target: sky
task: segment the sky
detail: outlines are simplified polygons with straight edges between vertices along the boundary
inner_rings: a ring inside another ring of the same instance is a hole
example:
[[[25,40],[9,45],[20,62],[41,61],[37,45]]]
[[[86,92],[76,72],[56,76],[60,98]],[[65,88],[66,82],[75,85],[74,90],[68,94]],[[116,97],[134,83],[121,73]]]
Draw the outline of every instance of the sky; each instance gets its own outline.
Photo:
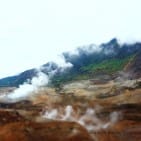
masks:
[[[39,66],[46,63],[51,60],[55,60],[56,56],[58,56],[64,51],[69,51],[74,49],[79,46],[88,45],[92,43],[97,44],[104,42],[106,42],[115,37],[122,41],[141,41],[140,36],[141,38],[141,10],[140,6],[141,4],[141,0],[1,0],[0,3],[0,78],[16,74],[25,70],[35,67]]]

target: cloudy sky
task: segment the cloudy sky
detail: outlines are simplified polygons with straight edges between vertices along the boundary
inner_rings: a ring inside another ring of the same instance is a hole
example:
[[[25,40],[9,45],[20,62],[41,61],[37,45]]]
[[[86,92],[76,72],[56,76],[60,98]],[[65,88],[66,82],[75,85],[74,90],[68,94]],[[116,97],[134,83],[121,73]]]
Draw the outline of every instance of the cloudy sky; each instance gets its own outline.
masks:
[[[116,37],[123,41],[129,41],[140,40],[141,34],[141,0],[1,0],[0,3],[0,77],[4,77],[10,75],[12,75],[30,68],[38,66],[45,63],[54,58],[58,55],[63,51],[72,50],[78,46],[90,44],[92,43],[99,44],[107,41],[114,37]]]

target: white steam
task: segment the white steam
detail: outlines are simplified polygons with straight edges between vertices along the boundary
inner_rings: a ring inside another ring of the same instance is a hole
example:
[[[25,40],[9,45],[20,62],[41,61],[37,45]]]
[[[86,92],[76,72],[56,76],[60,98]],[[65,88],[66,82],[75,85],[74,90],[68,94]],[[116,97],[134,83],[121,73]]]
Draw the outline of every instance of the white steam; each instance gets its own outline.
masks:
[[[0,96],[0,101],[6,102],[8,103],[17,102],[23,100],[25,100],[30,97],[37,93],[40,87],[48,86],[46,85],[48,84],[50,77],[52,77],[57,71],[58,68],[60,71],[64,71],[67,68],[69,68],[73,66],[69,63],[66,63],[64,59],[64,58],[60,57],[62,58],[58,58],[56,62],[57,62],[58,67],[56,69],[52,69],[51,66],[51,64],[47,66],[46,70],[48,70],[48,74],[43,73],[42,70],[43,68],[42,67],[36,71],[38,72],[37,75],[27,82],[26,82],[22,85],[18,86],[20,87],[15,90],[15,91],[8,94],[4,94]]]
[[[72,106],[68,105],[67,107],[66,105],[65,111],[65,115],[62,116],[62,120],[75,120],[73,116],[72,118],[73,109]]]
[[[47,117],[49,119],[56,119],[58,115],[58,113],[57,109],[54,109],[50,111],[46,111],[44,115],[44,117]]]
[[[72,121],[77,122],[83,126],[89,131],[91,132],[98,131],[101,129],[105,129],[117,122],[119,118],[119,113],[117,112],[112,112],[109,117],[110,120],[107,122],[105,122],[99,119],[96,114],[95,111],[95,109],[89,108],[87,109],[83,115],[80,115],[76,113],[72,107],[73,106],[67,105],[69,106],[66,106],[64,110],[64,114],[62,114],[62,112],[57,109],[48,110],[41,116],[44,118],[55,120]]]
[[[48,77],[45,73],[41,72],[38,72],[37,77],[33,77],[31,81],[31,84],[36,87],[45,86],[47,85],[49,80],[49,75]]]
[[[60,68],[64,70],[64,69],[73,67],[73,66],[70,62],[66,62],[66,61],[63,55],[61,55],[57,56],[54,60],[54,61]]]
[[[20,87],[15,90],[15,91],[10,93],[6,95],[3,95],[3,97],[1,97],[1,101],[2,100],[5,102],[16,102],[18,101],[27,99],[29,97],[39,89],[39,87],[44,86],[48,84],[49,78],[47,75],[42,72],[38,72],[37,76],[32,78],[31,82],[29,83],[27,82],[22,85],[18,86]]]

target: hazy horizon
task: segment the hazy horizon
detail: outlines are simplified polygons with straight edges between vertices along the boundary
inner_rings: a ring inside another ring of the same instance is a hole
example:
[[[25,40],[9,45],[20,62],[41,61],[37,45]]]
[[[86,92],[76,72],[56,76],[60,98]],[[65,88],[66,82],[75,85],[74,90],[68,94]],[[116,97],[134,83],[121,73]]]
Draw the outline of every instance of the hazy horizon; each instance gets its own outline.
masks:
[[[77,47],[94,43],[95,44],[100,44],[108,41],[115,37],[119,39],[122,42],[127,42],[140,41],[141,33],[140,29],[141,21],[140,17],[141,13],[140,7],[141,1],[139,0],[114,0],[116,1],[110,0],[105,1],[99,0],[58,0],[29,0],[21,1],[17,0],[9,1],[11,0],[0,1],[0,44],[1,48],[0,61],[0,78],[16,74],[28,69],[32,68],[37,67],[53,59],[53,60],[64,51],[74,50]]]

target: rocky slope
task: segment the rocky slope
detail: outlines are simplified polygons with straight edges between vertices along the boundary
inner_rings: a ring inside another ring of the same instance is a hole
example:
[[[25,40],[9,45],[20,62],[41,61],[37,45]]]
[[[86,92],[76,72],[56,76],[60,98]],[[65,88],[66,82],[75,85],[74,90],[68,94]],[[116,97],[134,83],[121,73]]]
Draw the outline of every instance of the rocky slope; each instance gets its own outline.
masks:
[[[137,78],[141,77],[141,51],[139,52],[138,52],[135,58],[135,59],[130,62],[129,63],[126,67],[125,70],[127,72],[130,74],[131,78]]]
[[[32,95],[27,101],[22,101],[14,103],[3,103],[1,100],[0,121],[1,125],[0,130],[0,140],[5,141],[15,141],[19,139],[23,141],[40,140],[44,140],[53,141],[57,140],[64,141],[79,141],[87,140],[100,141],[115,141],[134,140],[139,141],[141,137],[141,109],[141,82],[140,78],[135,80],[129,80],[123,81],[111,80],[105,83],[95,83],[95,80],[88,80],[78,81],[70,83],[63,85],[61,90],[57,91],[53,88],[41,88],[36,95]]]

